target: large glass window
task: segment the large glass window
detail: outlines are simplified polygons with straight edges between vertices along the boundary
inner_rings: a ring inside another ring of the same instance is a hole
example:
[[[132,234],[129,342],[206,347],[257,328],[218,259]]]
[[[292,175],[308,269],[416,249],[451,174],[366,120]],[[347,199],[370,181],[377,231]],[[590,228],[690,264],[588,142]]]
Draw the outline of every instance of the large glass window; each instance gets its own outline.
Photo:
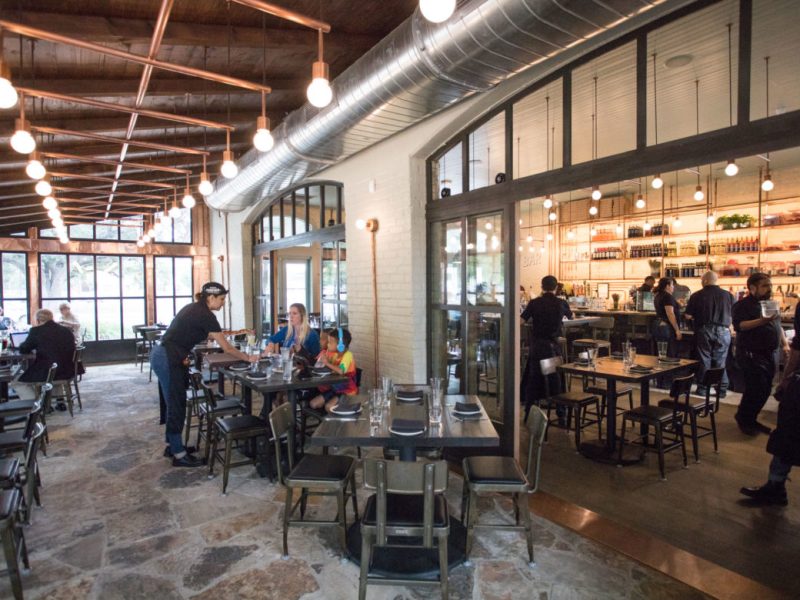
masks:
[[[561,168],[563,164],[562,140],[563,136],[562,80],[558,79],[515,103],[513,107],[513,133],[514,178],[518,178],[546,171],[550,169]]]
[[[16,322],[29,323],[28,303],[27,255],[23,253],[1,252],[0,257],[0,302],[4,312],[4,316],[9,318]]]
[[[751,58],[751,121],[800,109],[800,70],[797,66],[797,56],[800,56],[800,10],[796,0],[756,0],[753,4],[753,38]],[[767,62],[769,66],[769,107],[767,107]]]
[[[469,189],[473,190],[495,184],[499,175],[505,175],[505,113],[501,112],[469,134],[468,140],[469,154]]]
[[[347,278],[346,245],[345,241],[322,243],[321,269],[322,273],[321,291],[322,303],[322,327],[327,328],[338,326],[348,327],[347,300]]]
[[[283,263],[284,289],[285,297],[284,299],[286,310],[294,303],[300,303],[307,307],[311,306],[309,290],[310,286],[310,260],[285,260]]]
[[[61,302],[70,302],[73,312],[81,323],[84,339],[88,341],[114,340],[135,337],[131,326],[145,322],[145,284],[144,257],[136,256],[61,254],[40,254],[40,269],[42,306],[52,310],[57,319]]]
[[[467,264],[467,285],[466,292],[468,303],[472,305],[503,305],[505,294],[504,256],[502,246],[502,215],[500,213],[469,218],[468,223]]]
[[[579,163],[636,149],[636,43],[631,42],[575,69],[572,75],[572,163]]]
[[[432,187],[433,199],[445,198],[452,195],[461,194],[463,191],[463,186],[462,175],[463,171],[462,158],[462,144],[458,143],[449,150],[437,160],[432,163]]]
[[[738,0],[726,0],[672,22],[650,33],[647,39],[648,50],[647,93],[648,144],[654,144],[656,140],[660,143],[691,136],[736,124],[738,72]]]
[[[193,300],[193,259],[189,257],[155,257],[155,314],[157,322],[166,324],[170,322],[181,308]]]
[[[192,244],[192,240],[191,209],[181,208],[177,217],[170,219],[170,225],[162,228],[156,235],[155,240],[158,243]],[[159,212],[155,214],[156,218],[160,218],[164,213]]]
[[[143,232],[143,216],[132,216],[117,220],[118,219],[101,220],[94,224],[82,224],[69,226],[69,237],[73,239],[105,241],[136,241]],[[57,237],[55,229],[44,229],[39,232],[40,237]]]

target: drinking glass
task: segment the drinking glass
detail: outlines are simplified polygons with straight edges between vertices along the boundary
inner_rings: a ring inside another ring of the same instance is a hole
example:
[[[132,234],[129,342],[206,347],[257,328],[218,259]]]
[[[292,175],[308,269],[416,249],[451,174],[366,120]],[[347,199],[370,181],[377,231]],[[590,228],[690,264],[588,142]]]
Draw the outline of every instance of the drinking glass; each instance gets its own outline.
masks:
[[[254,346],[256,343],[256,337],[254,333],[252,334],[247,334],[247,342],[248,346]]]
[[[263,371],[264,371],[267,378],[271,378],[273,371],[272,361],[268,359],[264,362]]]
[[[635,348],[636,347],[631,347],[629,351],[629,362],[630,366],[634,366],[637,353],[637,352]]]
[[[760,301],[762,317],[767,318],[771,318],[780,313],[780,302],[773,300]]]
[[[282,347],[280,350],[280,354],[282,363],[284,363],[291,358],[290,357],[291,348],[287,347]]]
[[[260,355],[260,350],[258,346],[254,343],[247,346],[247,351],[250,356],[255,356],[257,359]],[[255,372],[258,371],[259,365],[258,360],[251,363],[251,371]]]
[[[441,424],[442,416],[442,398],[441,387],[436,388],[432,387],[429,402],[429,424],[435,427]]]
[[[384,397],[388,398],[392,392],[392,387],[393,383],[391,378],[386,376],[381,376],[380,381],[381,385],[381,389],[383,393]]]
[[[442,392],[444,382],[443,378],[439,377],[431,377],[429,381],[432,395],[433,394],[438,392],[441,396],[441,390]]]
[[[370,425],[374,427],[380,426],[383,412],[383,403],[382,390],[378,389],[372,389],[370,392]]]
[[[291,381],[292,377],[292,368],[293,366],[291,357],[290,357],[282,361],[283,369],[283,381]]]
[[[596,364],[595,362],[597,354],[597,347],[588,347],[587,352],[589,367],[594,368]]]
[[[657,344],[658,352],[658,356],[660,360],[666,359],[668,350],[668,342],[664,341],[658,341]]]

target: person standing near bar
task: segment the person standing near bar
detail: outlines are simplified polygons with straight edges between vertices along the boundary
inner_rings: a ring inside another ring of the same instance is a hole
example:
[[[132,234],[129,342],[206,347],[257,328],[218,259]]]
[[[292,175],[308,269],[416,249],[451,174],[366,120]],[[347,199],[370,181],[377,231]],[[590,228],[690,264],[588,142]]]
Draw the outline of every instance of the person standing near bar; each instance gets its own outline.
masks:
[[[644,278],[643,284],[639,287],[637,291],[642,292],[653,292],[655,284],[655,278],[651,275]]]
[[[202,286],[201,292],[196,295],[196,301],[183,307],[178,313],[163,336],[160,344],[156,344],[152,350],[150,361],[166,403],[166,440],[168,445],[164,452],[164,457],[171,457],[174,467],[202,467],[203,461],[195,457],[184,447],[182,434],[186,417],[186,397],[188,378],[188,368],[191,363],[190,355],[194,346],[210,337],[217,342],[223,351],[245,361],[255,361],[259,357],[245,354],[234,348],[223,335],[219,322],[213,312],[222,309],[228,291],[219,283],[209,282]]]
[[[733,295],[717,285],[718,277],[714,271],[708,271],[701,277],[702,289],[694,293],[690,297],[685,310],[686,317],[691,319],[695,335],[696,348],[700,364],[697,374],[697,394],[705,396],[706,390],[701,384],[706,371],[711,368],[725,368],[727,356],[731,340],[730,328],[732,321],[731,317],[733,302]],[[726,397],[729,381],[726,370],[723,371],[720,393],[721,397]]]
[[[530,301],[521,316],[523,321],[530,320],[529,349],[528,359],[521,383],[521,401],[525,401],[526,411],[526,419],[531,406],[545,396],[544,378],[541,373],[540,360],[561,356],[561,347],[557,340],[562,328],[563,318],[572,318],[572,313],[567,302],[554,294],[559,284],[555,276],[547,275],[541,281],[542,295]],[[560,389],[558,375],[553,375],[550,384],[551,392]]]
[[[673,296],[674,286],[674,279],[666,277],[660,279],[657,286],[654,290],[654,304],[657,318],[653,327],[653,336],[656,341],[668,341],[668,356],[673,357],[677,356],[677,342],[683,338],[680,328],[680,306]]]
[[[763,317],[760,302],[770,299],[772,286],[770,277],[763,273],[756,273],[749,276],[747,281],[748,295],[733,305],[732,312],[732,323],[737,334],[736,345],[736,355],[737,363],[745,376],[745,388],[735,418],[740,430],[747,435],[753,436],[760,432],[769,434],[771,429],[757,420],[758,415],[770,395],[777,362],[777,352],[780,347],[788,354],[788,344],[780,323],[780,310],[770,317]]]

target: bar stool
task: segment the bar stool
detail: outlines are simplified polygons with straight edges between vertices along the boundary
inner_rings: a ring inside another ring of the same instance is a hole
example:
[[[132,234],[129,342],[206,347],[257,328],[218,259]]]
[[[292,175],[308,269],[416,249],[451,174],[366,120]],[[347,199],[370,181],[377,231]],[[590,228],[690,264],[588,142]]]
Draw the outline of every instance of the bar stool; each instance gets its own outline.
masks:
[[[653,449],[647,443],[649,428],[653,426],[655,433],[656,451],[658,455],[661,480],[665,482],[664,454],[669,451],[680,448],[682,453],[684,469],[688,465],[683,428],[683,411],[678,407],[681,403],[680,397],[685,396],[684,404],[688,404],[691,387],[694,380],[694,375],[688,376],[674,379],[671,386],[670,395],[672,402],[670,408],[659,406],[639,406],[623,413],[622,427],[619,450],[619,463],[621,464],[624,445],[629,442],[625,439],[626,422],[637,423],[645,426],[645,433],[633,439],[642,441],[642,448],[646,450]],[[664,435],[673,434],[665,445]]]
[[[592,338],[580,338],[573,341],[572,347],[575,355],[580,352],[592,347],[597,348],[599,357],[604,350],[605,355],[610,355],[611,349],[611,333],[615,325],[615,319],[612,317],[603,317],[591,326],[592,334]]]

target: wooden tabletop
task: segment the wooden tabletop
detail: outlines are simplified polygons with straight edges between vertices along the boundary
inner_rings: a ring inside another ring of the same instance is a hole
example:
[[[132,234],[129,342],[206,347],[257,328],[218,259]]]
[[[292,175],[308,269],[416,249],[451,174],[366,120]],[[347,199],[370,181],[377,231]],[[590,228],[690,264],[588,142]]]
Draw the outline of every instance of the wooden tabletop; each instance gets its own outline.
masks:
[[[697,360],[681,359],[676,363],[660,362],[657,356],[643,355],[636,355],[635,365],[651,367],[652,371],[645,373],[639,373],[625,369],[624,364],[621,358],[603,357],[596,359],[596,367],[575,363],[567,363],[558,367],[561,371],[579,375],[587,375],[599,377],[606,379],[612,378],[616,380],[636,383],[662,375],[676,372],[686,368],[691,368],[698,364]]]
[[[209,370],[216,370],[226,368],[229,366],[243,361],[239,358],[225,352],[219,352],[217,353],[209,353],[204,359],[208,364]]]
[[[427,410],[425,404],[392,401],[389,418],[384,417],[380,426],[374,428],[370,427],[368,399],[365,395],[356,397],[362,404],[362,411],[356,418],[327,417],[317,428],[310,440],[312,446],[366,446],[399,448],[407,447],[499,447],[499,437],[483,406],[481,405],[481,420],[461,420],[451,413],[456,402],[474,402],[480,404],[477,396],[453,396],[445,396],[446,403],[441,425],[435,428],[428,427]],[[391,433],[389,429],[393,418],[413,419],[420,420],[427,426],[423,434],[413,436],[401,436]]]
[[[242,385],[262,394],[293,390],[306,389],[337,384],[345,383],[350,379],[346,376],[334,373],[326,376],[313,376],[307,379],[299,379],[295,374],[289,382],[283,379],[282,373],[273,371],[272,375],[269,379],[263,380],[254,380],[249,378],[246,371],[237,371],[229,369],[223,369],[224,376],[229,379],[235,379],[242,383]]]

